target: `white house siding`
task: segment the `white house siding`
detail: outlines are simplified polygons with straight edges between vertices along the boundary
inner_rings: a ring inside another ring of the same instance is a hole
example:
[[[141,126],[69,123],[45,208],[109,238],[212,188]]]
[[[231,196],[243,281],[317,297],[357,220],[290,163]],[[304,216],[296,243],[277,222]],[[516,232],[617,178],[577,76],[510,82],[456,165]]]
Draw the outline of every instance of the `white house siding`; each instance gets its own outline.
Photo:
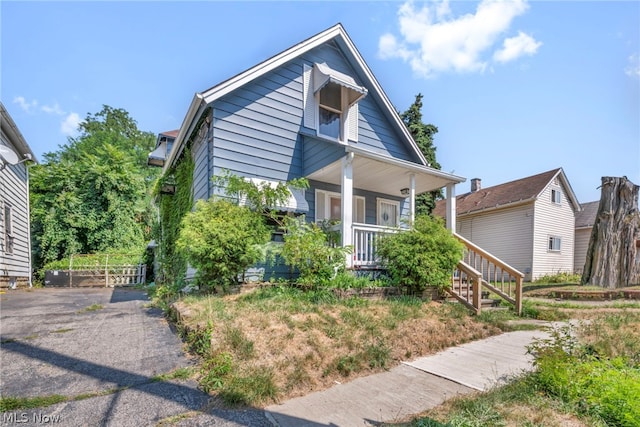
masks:
[[[29,262],[30,258],[29,247],[30,232],[29,225],[27,182],[27,173],[25,163],[14,165],[8,165],[0,171],[0,286],[6,286],[11,278],[16,278],[22,281],[27,281],[29,277]],[[11,206],[12,215],[13,253],[6,253],[4,207],[7,205]],[[2,133],[2,144],[9,147],[17,152],[17,149],[9,144],[7,135]]]
[[[533,246],[532,232],[533,226],[533,203],[520,206],[489,211],[485,213],[478,213],[471,216],[457,216],[457,232],[483,249],[525,274],[525,280],[529,280],[532,265],[531,265]]]
[[[532,275],[533,280],[541,276],[556,274],[560,272],[573,272],[574,260],[574,249],[575,215],[573,207],[570,201],[566,196],[566,190],[563,186],[550,183],[539,196],[535,203],[534,240]],[[557,252],[549,251],[549,236],[557,236],[561,238],[561,250]],[[562,194],[560,205],[551,202],[551,195],[552,189],[560,189]]]
[[[576,229],[575,233],[574,252],[574,272],[581,274],[583,271],[586,260],[586,256],[592,230],[592,227]]]

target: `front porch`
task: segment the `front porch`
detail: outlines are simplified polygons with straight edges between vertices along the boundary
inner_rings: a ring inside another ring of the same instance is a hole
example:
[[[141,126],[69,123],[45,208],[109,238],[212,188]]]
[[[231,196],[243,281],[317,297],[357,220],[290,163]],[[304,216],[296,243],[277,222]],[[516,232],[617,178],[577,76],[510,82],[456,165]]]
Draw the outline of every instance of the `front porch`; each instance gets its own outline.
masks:
[[[465,179],[424,165],[379,154],[346,144],[343,156],[323,167],[306,175],[309,180],[332,185],[338,188],[333,199],[320,200],[316,193],[315,214],[315,222],[325,219],[335,220],[338,224],[336,231],[340,233],[342,246],[352,246],[355,250],[345,259],[347,268],[358,268],[377,265],[378,261],[375,254],[375,241],[378,235],[395,232],[401,226],[406,227],[411,225],[415,219],[416,205],[416,195],[444,188],[446,189],[447,212],[446,218],[447,228],[455,231],[455,184],[466,181]],[[358,205],[358,198],[353,191],[374,193],[392,200],[380,198],[375,208],[375,215],[366,219],[358,213],[363,209]],[[402,209],[399,201],[395,209],[392,205],[393,200],[402,200]]]

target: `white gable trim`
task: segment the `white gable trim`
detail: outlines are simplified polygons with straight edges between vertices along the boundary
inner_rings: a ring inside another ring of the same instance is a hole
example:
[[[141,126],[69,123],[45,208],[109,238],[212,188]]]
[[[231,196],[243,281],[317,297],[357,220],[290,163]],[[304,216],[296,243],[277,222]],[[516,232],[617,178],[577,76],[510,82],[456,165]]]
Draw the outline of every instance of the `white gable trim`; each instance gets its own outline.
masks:
[[[554,180],[557,178],[560,180],[561,187],[565,194],[572,204],[574,212],[578,212],[582,209],[572,188],[562,168],[561,167],[558,171],[551,179],[539,194],[535,197],[536,199],[540,198],[542,194],[548,187],[553,185]]]
[[[165,164],[165,169],[170,167],[182,150],[186,135],[189,135],[187,127],[192,125],[197,112],[203,104],[208,104],[259,77],[314,48],[334,39],[343,47],[364,75],[366,82],[365,86],[372,87],[376,96],[382,102],[386,115],[395,125],[400,134],[412,149],[422,165],[430,166],[394,107],[382,89],[380,85],[340,23],[336,25],[306,40],[219,84],[194,96],[192,103],[183,122],[169,158]]]

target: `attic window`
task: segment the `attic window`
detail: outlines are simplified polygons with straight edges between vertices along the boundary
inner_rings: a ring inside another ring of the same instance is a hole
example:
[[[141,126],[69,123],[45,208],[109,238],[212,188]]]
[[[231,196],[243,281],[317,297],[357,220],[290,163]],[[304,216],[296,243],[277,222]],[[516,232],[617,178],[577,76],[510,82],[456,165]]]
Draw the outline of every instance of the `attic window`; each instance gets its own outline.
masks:
[[[561,191],[558,189],[552,189],[551,192],[551,199],[552,203],[559,205],[561,204]]]
[[[367,93],[367,89],[358,85],[352,77],[332,69],[324,63],[317,63],[312,67],[305,64],[303,70],[303,78],[304,126],[316,130],[317,134],[344,142],[347,140],[358,141],[358,103]]]

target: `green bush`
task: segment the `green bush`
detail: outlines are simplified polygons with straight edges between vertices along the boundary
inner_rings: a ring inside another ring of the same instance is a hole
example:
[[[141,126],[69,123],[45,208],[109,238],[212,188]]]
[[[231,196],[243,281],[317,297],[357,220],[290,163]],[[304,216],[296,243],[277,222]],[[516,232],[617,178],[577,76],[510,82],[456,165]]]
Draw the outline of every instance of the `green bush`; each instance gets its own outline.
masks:
[[[580,284],[581,280],[581,275],[567,272],[560,272],[553,274],[549,274],[539,277],[535,281],[535,283],[564,284]]]
[[[197,269],[196,280],[201,287],[210,289],[215,286],[222,286],[224,290],[230,285],[236,284],[246,268],[258,261],[260,257],[260,251],[258,245],[266,244],[270,238],[270,232],[262,216],[246,207],[236,205],[228,201],[220,199],[206,201],[199,200],[196,204],[195,210],[187,215],[183,221],[179,237],[176,243],[177,249],[183,253],[191,265]]]
[[[463,246],[445,227],[442,221],[426,215],[421,215],[416,218],[412,229],[397,233],[384,236],[378,243],[377,252],[384,261],[393,281],[396,285],[406,287],[409,292],[421,292],[428,286],[443,287],[450,283],[451,275],[454,268],[463,257]]]
[[[637,426],[640,419],[640,369],[622,357],[609,359],[605,357],[594,357],[590,348],[579,344],[568,327],[552,332],[552,339],[537,341],[529,350],[536,355],[536,370],[533,377],[540,390],[565,402],[574,406],[577,413],[602,419],[607,425],[626,426]]]
[[[295,218],[285,217],[285,228],[284,243],[281,249],[280,255],[288,265],[299,270],[300,274],[298,282],[304,285],[320,285],[327,284],[345,265],[345,256],[352,251],[350,247],[330,246],[328,234],[316,224],[305,222],[305,216]]]

